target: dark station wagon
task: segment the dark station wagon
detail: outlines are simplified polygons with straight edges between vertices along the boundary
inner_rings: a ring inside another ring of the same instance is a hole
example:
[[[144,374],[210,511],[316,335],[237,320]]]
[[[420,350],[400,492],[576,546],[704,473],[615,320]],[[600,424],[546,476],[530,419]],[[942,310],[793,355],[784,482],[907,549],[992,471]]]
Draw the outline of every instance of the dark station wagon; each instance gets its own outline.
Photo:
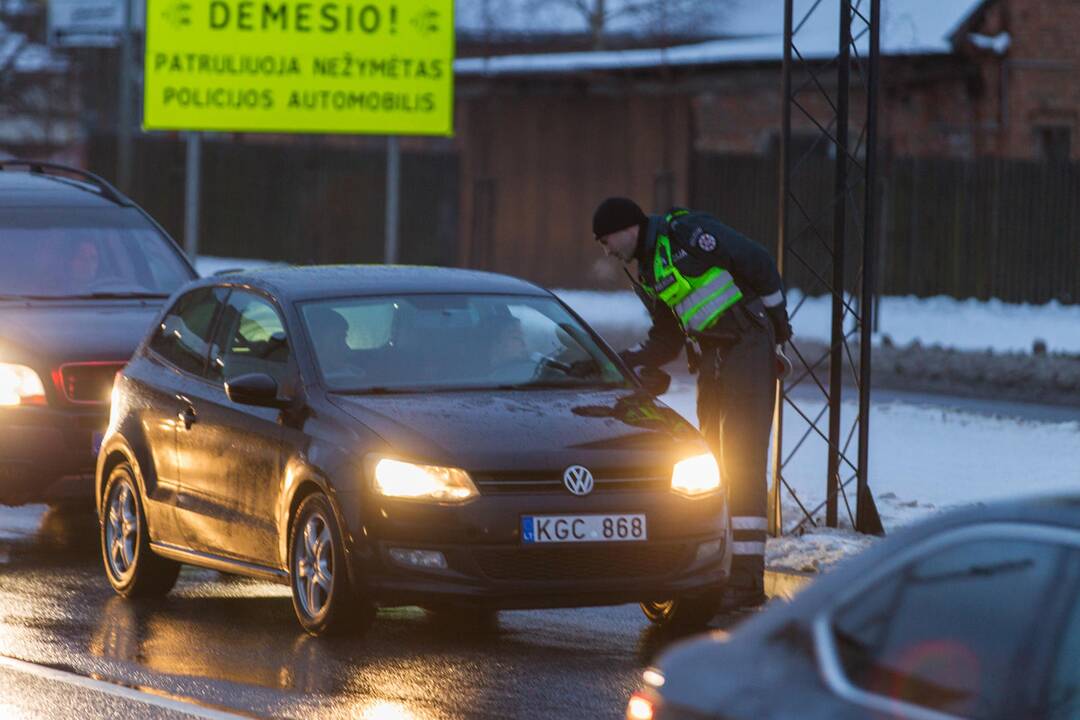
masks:
[[[0,161],[0,504],[18,505],[31,502],[79,503],[91,508],[96,454],[107,423],[113,379],[145,335],[167,297],[197,275],[188,261],[162,228],[142,210],[100,178],[80,170],[38,162]]]

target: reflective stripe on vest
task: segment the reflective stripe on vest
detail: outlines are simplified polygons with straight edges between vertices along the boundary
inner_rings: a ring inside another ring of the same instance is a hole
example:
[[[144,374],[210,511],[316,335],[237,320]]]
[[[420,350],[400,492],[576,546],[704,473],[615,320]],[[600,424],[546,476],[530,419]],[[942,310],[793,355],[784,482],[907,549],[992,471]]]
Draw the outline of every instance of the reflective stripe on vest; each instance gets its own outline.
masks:
[[[683,275],[672,262],[670,240],[666,235],[657,234],[656,251],[654,259],[654,291],[661,301],[673,309],[680,323],[687,332],[701,332],[710,328],[725,311],[740,300],[743,296],[730,273],[721,268],[711,268],[703,275],[689,278]]]

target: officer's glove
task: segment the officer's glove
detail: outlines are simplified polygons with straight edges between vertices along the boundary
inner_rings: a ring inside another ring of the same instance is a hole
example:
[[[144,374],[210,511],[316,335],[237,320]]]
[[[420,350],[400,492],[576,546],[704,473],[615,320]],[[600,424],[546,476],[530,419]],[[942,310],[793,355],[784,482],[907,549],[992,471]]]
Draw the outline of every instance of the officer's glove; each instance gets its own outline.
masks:
[[[656,367],[643,367],[638,376],[647,392],[654,396],[659,396],[664,394],[668,391],[671,381],[671,377],[664,371]]]
[[[765,308],[774,330],[775,340],[779,346],[789,341],[793,334],[793,330],[790,323],[786,307],[782,304],[776,306]]]

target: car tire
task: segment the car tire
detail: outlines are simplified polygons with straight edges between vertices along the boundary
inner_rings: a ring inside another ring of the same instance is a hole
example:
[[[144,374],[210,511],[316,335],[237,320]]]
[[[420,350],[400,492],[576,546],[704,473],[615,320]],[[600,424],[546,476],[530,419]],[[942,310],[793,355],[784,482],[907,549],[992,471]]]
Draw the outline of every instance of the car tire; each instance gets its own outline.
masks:
[[[325,495],[318,493],[306,497],[298,508],[291,528],[288,546],[290,585],[294,610],[301,625],[309,634],[316,636],[364,633],[370,626],[375,616],[374,605],[358,594],[351,584],[342,537],[332,506]]]
[[[130,598],[143,597],[159,597],[168,593],[175,585],[180,569],[180,564],[157,555],[150,549],[150,536],[142,501],[132,468],[126,461],[113,469],[105,487],[100,517],[100,534],[103,560],[107,577],[112,587],[119,595]]]
[[[640,603],[641,609],[650,622],[664,628],[683,631],[703,629],[718,613],[722,605],[722,596],[718,593],[699,596],[685,597],[664,601],[647,601]]]

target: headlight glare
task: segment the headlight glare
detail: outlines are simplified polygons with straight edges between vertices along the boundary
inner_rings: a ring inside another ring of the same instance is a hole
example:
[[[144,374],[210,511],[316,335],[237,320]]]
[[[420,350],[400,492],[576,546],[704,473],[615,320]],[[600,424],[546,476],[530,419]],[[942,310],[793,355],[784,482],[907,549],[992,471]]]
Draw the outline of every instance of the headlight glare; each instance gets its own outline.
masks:
[[[31,368],[21,365],[5,363],[0,363],[0,406],[41,405],[46,405],[45,391],[41,380],[37,373]]]
[[[672,490],[688,497],[698,497],[715,492],[719,489],[721,480],[719,468],[715,459],[711,452],[685,459],[675,464],[672,476]]]
[[[390,497],[452,503],[462,502],[476,496],[478,492],[467,472],[461,469],[417,464],[386,458],[382,458],[376,464],[374,470],[374,488],[377,493]]]

